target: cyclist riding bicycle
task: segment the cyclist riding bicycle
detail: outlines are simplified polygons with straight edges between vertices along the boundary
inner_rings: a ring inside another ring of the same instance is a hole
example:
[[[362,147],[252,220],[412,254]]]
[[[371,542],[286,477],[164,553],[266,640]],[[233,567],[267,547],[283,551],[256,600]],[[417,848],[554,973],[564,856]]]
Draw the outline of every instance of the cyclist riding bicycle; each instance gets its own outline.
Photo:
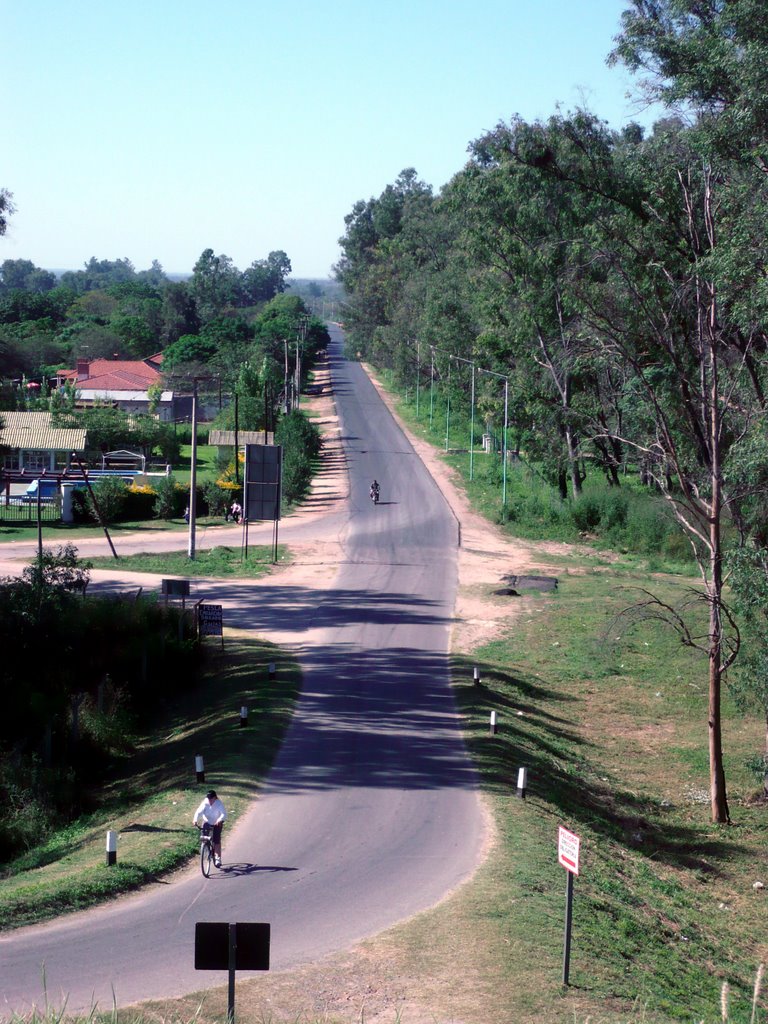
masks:
[[[380,487],[376,479],[374,479],[371,485],[370,490],[370,496],[373,501],[378,503]]]
[[[201,816],[204,820],[203,829],[212,831],[214,854],[214,863],[217,868],[221,868],[221,837],[223,825],[226,818],[226,811],[222,801],[218,798],[215,790],[210,790],[195,812],[193,819],[193,823],[196,827]]]

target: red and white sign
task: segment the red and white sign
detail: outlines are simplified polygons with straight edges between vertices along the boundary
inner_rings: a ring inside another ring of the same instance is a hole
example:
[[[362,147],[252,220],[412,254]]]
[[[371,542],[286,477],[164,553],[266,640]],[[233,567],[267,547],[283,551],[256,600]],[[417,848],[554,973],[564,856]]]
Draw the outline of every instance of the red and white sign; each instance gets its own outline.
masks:
[[[580,837],[561,826],[559,828],[558,851],[558,862],[567,870],[574,874],[579,875],[579,865]]]

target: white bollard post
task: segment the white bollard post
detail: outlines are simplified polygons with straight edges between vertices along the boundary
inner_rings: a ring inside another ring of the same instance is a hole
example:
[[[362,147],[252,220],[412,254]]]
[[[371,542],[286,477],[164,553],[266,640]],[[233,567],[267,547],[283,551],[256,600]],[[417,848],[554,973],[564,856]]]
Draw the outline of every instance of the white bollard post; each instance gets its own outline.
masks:
[[[202,755],[196,755],[195,758],[196,782],[205,782],[204,760]]]
[[[269,675],[269,679],[272,680],[275,678],[276,672],[276,668],[275,663],[269,663],[269,667],[268,669]]]
[[[525,799],[527,784],[527,770],[524,766],[518,769],[517,784],[517,789],[516,794],[520,799]]]
[[[490,716],[490,735],[495,735],[497,732],[497,715],[496,711],[491,711]]]
[[[240,727],[242,728],[247,726],[248,722],[248,710],[247,706],[241,706],[240,711]]]
[[[474,665],[473,674],[473,681],[475,686],[480,686],[481,683],[479,667]]]
[[[114,866],[117,862],[117,851],[118,833],[112,830],[108,830],[106,836],[106,866]]]

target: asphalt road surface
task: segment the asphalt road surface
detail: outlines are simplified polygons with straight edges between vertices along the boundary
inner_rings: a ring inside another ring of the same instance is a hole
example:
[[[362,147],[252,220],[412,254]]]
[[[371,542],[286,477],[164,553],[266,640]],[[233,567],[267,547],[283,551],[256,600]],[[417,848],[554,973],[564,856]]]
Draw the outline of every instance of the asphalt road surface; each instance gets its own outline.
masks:
[[[288,968],[344,948],[434,904],[473,872],[480,856],[483,827],[474,771],[466,756],[448,680],[447,648],[456,587],[458,526],[440,492],[360,366],[341,357],[341,333],[335,328],[330,353],[332,379],[351,479],[347,514],[332,527],[343,536],[345,559],[330,572],[326,591],[285,594],[269,587],[249,588],[240,581],[227,603],[239,605],[240,624],[293,639],[304,670],[304,689],[283,748],[258,800],[224,840],[224,869],[203,880],[196,865],[174,880],[104,907],[0,937],[0,1012],[23,1011],[43,1002],[43,963],[48,1002],[74,1010],[125,1005],[147,998],[166,997],[225,983],[225,972],[196,972],[193,966],[194,926],[197,921],[270,922],[272,930],[271,968]],[[381,502],[374,507],[367,492],[374,476],[381,485]],[[180,811],[180,826],[186,826],[194,807]]]

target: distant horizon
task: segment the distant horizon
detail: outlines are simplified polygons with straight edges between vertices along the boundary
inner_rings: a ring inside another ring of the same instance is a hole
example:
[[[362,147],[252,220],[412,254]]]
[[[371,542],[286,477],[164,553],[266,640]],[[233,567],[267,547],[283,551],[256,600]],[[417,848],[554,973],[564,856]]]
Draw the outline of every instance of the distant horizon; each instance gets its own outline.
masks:
[[[320,282],[339,283],[332,277],[315,277],[291,275],[286,278],[286,284],[290,286],[291,282]],[[78,273],[86,268],[87,262],[85,260],[82,266],[75,268],[71,267],[61,268],[42,266],[38,268],[56,275],[57,279],[65,273]],[[170,271],[163,268],[164,275],[171,280],[184,280],[193,277],[193,271]],[[151,269],[151,266],[147,268],[134,268],[137,274]],[[25,259],[25,257],[6,257],[10,259]]]

